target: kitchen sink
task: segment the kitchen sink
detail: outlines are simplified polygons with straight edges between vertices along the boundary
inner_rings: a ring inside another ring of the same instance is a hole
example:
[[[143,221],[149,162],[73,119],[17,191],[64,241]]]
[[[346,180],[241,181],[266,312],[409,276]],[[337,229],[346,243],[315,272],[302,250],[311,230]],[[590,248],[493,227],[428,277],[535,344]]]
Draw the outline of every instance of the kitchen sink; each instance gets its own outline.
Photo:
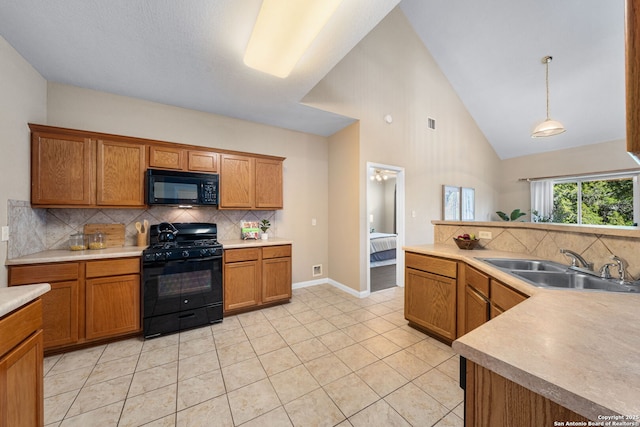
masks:
[[[627,282],[621,283],[614,279],[602,279],[595,274],[589,274],[569,268],[568,266],[551,261],[543,260],[515,259],[505,258],[477,258],[482,261],[500,269],[535,286],[553,289],[565,289],[620,292],[640,292],[640,282]]]
[[[550,261],[533,260],[523,259],[495,258],[481,258],[481,260],[492,265],[503,269],[514,270],[552,271],[556,271],[561,272],[567,270],[568,266]]]
[[[541,286],[557,288],[591,290],[598,290],[618,292],[636,292],[640,291],[640,286],[628,284],[624,284],[614,280],[601,278],[568,270],[567,272],[535,271],[521,271],[513,270],[511,273],[537,286]]]

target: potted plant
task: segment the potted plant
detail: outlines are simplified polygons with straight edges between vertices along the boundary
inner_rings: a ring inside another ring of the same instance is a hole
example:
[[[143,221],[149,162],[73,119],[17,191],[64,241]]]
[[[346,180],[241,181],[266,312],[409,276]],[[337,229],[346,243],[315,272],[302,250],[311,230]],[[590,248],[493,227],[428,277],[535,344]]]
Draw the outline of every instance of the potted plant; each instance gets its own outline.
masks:
[[[264,240],[268,239],[268,234],[267,232],[271,225],[269,221],[266,219],[262,219],[260,222],[260,228],[262,231],[261,238]]]

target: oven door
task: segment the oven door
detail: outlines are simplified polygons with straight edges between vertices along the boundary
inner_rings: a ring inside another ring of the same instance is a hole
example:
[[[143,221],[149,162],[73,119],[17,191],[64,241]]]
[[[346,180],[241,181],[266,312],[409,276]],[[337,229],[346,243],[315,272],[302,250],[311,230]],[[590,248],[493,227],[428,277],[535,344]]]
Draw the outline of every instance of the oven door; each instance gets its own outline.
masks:
[[[152,263],[144,263],[143,268],[143,317],[146,318],[187,311],[213,305],[222,305],[222,258],[218,256],[207,258],[191,259]]]

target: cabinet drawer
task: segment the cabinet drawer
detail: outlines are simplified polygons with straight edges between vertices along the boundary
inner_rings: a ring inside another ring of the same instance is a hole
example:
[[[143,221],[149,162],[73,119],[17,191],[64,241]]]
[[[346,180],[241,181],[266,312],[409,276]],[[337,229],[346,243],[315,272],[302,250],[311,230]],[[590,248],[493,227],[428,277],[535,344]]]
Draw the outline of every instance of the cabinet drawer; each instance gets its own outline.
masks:
[[[406,267],[428,272],[452,278],[457,278],[457,263],[454,261],[408,252],[405,255],[405,263]]]
[[[42,264],[22,266],[9,266],[9,285],[17,285],[43,283],[72,280],[78,279],[79,275],[79,263],[56,263],[54,264]]]
[[[42,303],[40,299],[36,300],[16,310],[0,319],[0,358],[4,355],[34,332],[42,327]]]
[[[291,245],[283,245],[279,246],[271,246],[262,248],[262,253],[263,259],[277,258],[286,257],[290,257],[292,249]]]
[[[224,255],[225,263],[256,260],[260,259],[260,248],[248,248],[244,249],[232,249],[224,251]]]
[[[488,276],[479,271],[472,267],[466,266],[465,273],[466,283],[477,291],[482,295],[487,298],[489,298],[489,286],[490,280]]]
[[[140,259],[136,257],[137,258],[114,259],[86,262],[86,277],[90,278],[123,275],[128,274],[138,274],[140,271]]]
[[[491,300],[493,304],[504,311],[509,309],[523,301],[528,297],[515,291],[500,282],[493,279],[491,281]]]

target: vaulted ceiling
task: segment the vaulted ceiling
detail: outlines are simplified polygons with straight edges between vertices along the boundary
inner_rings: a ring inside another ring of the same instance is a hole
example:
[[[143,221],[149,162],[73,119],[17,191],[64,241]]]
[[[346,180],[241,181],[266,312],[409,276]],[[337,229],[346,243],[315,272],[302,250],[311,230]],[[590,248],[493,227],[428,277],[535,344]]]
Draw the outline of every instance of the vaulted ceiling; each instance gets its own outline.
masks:
[[[328,136],[348,124],[352,119],[304,106],[298,102],[363,38],[398,4],[500,157],[506,158],[624,138],[624,0],[447,0],[344,0],[337,12],[287,79],[279,79],[245,67],[241,59],[262,1],[258,0],[192,0],[185,2],[162,0],[0,0],[0,34],[47,80]],[[564,124],[568,132],[551,138],[532,140],[529,133],[545,116],[544,67],[540,61],[545,54],[554,56],[550,68],[551,116]]]

